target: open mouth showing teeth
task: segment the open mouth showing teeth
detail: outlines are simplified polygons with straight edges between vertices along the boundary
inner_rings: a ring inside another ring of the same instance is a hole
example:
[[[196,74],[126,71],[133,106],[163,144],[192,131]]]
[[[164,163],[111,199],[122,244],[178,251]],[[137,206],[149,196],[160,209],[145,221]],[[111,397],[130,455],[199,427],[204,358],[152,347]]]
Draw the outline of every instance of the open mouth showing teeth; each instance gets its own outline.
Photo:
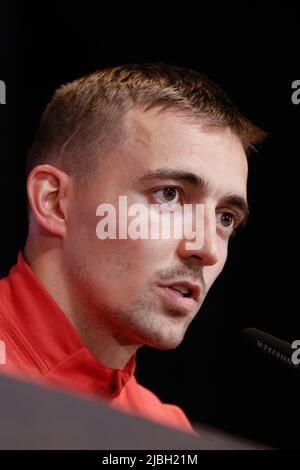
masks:
[[[184,297],[192,297],[192,290],[187,288],[181,287],[177,287],[178,286],[174,287],[169,287],[173,290],[179,293]]]

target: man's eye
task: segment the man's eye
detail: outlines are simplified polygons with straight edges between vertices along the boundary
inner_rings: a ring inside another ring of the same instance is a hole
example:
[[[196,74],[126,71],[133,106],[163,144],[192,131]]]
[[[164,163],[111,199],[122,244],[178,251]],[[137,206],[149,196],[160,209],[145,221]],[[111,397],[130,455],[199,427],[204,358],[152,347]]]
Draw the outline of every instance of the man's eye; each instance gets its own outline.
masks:
[[[162,203],[170,203],[174,204],[178,203],[180,197],[180,193],[178,188],[174,187],[170,186],[172,187],[166,187],[157,191],[153,192],[157,200]]]
[[[217,222],[221,223],[222,227],[222,228],[229,229],[234,229],[236,225],[236,218],[234,214],[230,212],[224,212],[217,214]]]

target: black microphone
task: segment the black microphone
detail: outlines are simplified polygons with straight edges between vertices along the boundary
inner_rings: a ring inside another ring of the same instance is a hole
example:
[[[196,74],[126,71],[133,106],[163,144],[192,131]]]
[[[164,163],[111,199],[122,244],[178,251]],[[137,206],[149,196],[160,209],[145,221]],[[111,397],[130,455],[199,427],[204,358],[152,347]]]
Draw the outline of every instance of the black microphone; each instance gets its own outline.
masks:
[[[259,351],[269,357],[280,363],[297,371],[300,372],[300,340],[291,344],[283,340],[255,328],[247,328],[242,330],[241,334],[244,342],[254,350]]]

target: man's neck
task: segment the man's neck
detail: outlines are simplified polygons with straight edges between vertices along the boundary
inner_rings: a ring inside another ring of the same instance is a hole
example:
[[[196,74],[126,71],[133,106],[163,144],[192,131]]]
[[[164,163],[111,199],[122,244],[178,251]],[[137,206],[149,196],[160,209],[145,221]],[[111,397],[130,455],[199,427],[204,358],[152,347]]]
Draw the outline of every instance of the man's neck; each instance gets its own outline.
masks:
[[[94,356],[104,365],[109,368],[118,369],[123,369],[126,365],[139,346],[135,344],[121,344],[114,336],[96,312],[93,313],[89,307],[81,305],[77,298],[75,299],[71,288],[68,284],[63,268],[60,261],[59,255],[55,249],[38,253],[27,243],[24,250],[24,257],[31,269],[39,279],[59,307],[69,320],[83,342]]]

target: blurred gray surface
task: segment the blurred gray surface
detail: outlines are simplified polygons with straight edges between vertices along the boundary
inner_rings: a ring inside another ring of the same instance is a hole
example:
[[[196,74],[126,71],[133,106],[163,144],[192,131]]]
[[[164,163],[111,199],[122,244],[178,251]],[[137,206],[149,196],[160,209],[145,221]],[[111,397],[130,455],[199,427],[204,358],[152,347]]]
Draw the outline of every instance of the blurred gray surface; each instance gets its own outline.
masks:
[[[201,433],[199,438],[170,428],[158,425],[149,421],[114,410],[100,402],[81,398],[63,391],[45,388],[26,382],[16,380],[1,374],[0,379],[0,388],[1,392],[0,409],[1,422],[0,431],[0,449],[10,450],[25,449],[89,450],[128,449],[133,450],[166,449],[200,449],[259,449],[263,447],[258,444],[252,443],[211,430],[201,430],[201,424],[197,430]]]

